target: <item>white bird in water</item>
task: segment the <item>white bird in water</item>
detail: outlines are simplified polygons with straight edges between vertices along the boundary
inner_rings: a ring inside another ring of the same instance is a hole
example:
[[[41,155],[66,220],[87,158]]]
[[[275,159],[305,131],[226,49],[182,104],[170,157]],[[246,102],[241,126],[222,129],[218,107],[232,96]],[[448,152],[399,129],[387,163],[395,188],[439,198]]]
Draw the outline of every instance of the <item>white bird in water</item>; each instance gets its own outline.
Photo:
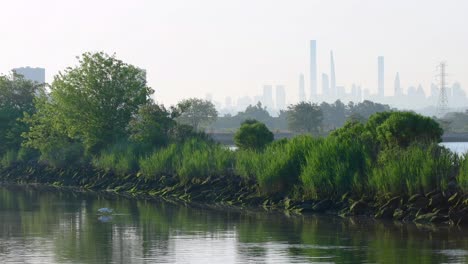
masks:
[[[99,211],[98,212],[102,214],[110,214],[114,211],[112,209],[108,208],[101,208],[97,210]]]

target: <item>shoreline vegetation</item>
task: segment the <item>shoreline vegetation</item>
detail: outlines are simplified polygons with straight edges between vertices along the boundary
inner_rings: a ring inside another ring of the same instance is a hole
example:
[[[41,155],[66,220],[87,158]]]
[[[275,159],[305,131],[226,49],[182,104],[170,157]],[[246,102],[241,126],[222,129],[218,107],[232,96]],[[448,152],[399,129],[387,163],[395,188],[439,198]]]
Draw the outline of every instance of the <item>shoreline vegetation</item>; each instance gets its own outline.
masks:
[[[25,80],[19,76],[0,76],[0,182],[69,186],[190,202],[226,205],[239,207],[256,206],[293,213],[329,213],[344,216],[363,215],[406,222],[464,225],[468,223],[468,157],[456,155],[438,144],[444,131],[434,119],[410,112],[390,111],[376,112],[366,117],[351,115],[345,125],[320,138],[323,114],[318,104],[303,102],[290,106],[285,114],[288,124],[299,134],[293,138],[274,141],[272,133],[264,123],[254,119],[245,119],[235,135],[236,151],[214,142],[202,129],[217,118],[217,112],[211,102],[199,99],[187,99],[168,109],[154,102],[150,96],[154,91],[148,87],[142,70],[103,53],[85,53],[79,60],[79,65],[58,74],[51,85],[46,88]]]

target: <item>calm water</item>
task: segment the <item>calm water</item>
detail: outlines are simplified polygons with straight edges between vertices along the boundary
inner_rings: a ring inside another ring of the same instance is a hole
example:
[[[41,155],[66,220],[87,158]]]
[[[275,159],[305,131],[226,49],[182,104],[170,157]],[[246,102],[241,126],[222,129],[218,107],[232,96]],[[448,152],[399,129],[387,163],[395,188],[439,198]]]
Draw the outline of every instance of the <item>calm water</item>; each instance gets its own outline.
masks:
[[[355,263],[359,262],[376,263],[466,263],[468,259],[468,238],[466,230],[452,227],[435,227],[357,219],[344,219],[323,216],[291,217],[274,213],[221,211],[186,207],[165,202],[132,200],[120,197],[105,197],[94,194],[20,187],[0,187],[0,263],[224,263],[312,263],[317,262],[340,263]],[[111,219],[100,217],[96,210],[102,207],[114,208],[115,212]]]
[[[461,154],[465,154],[468,150],[468,142],[442,142],[440,144],[461,155]]]

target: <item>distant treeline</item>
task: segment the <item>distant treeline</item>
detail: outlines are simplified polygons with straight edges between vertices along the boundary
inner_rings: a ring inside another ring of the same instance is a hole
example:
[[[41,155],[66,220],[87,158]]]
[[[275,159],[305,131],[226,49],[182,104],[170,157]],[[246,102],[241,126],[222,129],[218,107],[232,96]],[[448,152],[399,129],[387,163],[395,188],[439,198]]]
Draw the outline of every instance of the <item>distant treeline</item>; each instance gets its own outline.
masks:
[[[281,110],[276,118],[271,116],[265,107],[260,102],[255,105],[250,105],[243,111],[239,112],[235,115],[228,114],[217,118],[215,122],[208,127],[208,130],[221,131],[234,131],[238,129],[243,121],[250,119],[254,119],[266,124],[269,129],[272,130],[299,132],[302,128],[292,120],[294,115],[301,116],[314,115],[316,122],[315,126],[319,133],[325,133],[334,130],[343,126],[347,120],[353,120],[361,122],[365,122],[371,115],[375,113],[388,111],[392,110],[390,106],[384,104],[376,103],[366,100],[359,103],[350,102],[346,104],[338,100],[333,103],[322,102],[321,104],[313,104],[305,102],[295,105],[291,105],[285,110]],[[309,107],[296,107],[308,105],[308,103]]]

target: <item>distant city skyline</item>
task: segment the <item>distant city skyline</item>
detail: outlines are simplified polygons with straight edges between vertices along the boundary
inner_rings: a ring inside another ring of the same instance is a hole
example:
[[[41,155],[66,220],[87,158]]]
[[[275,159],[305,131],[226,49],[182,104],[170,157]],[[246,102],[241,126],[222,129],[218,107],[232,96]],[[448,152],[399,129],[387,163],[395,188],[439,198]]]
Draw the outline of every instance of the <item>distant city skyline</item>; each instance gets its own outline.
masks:
[[[320,93],[322,72],[328,74],[331,88],[332,82],[330,51],[333,50],[336,79],[335,87],[344,87],[350,94],[353,83],[372,94],[377,93],[376,57],[385,56],[384,95],[392,95],[396,71],[400,74],[401,87],[405,92],[410,86],[418,87],[420,83],[425,93],[430,94],[431,84],[434,80],[435,66],[441,60],[447,60],[450,86],[457,81],[463,89],[468,87],[468,18],[465,13],[468,8],[468,2],[459,0],[371,1],[352,0],[346,1],[316,1],[300,0],[293,2],[268,0],[223,2],[212,0],[189,1],[179,0],[166,2],[141,0],[129,1],[115,0],[67,2],[50,0],[38,1],[18,1],[3,2],[0,20],[0,33],[5,40],[0,51],[0,73],[7,74],[11,69],[28,65],[46,69],[46,81],[50,83],[58,72],[77,64],[76,56],[88,51],[104,51],[126,62],[147,70],[148,83],[155,91],[154,98],[159,102],[170,105],[186,97],[201,97],[210,92],[214,100],[223,102],[226,96],[231,96],[233,102],[246,96],[253,98],[262,94],[262,84],[284,85],[288,102],[294,102],[298,96],[298,74],[304,73],[306,98],[310,98],[309,66],[310,62],[310,40],[316,40],[317,89]]]

